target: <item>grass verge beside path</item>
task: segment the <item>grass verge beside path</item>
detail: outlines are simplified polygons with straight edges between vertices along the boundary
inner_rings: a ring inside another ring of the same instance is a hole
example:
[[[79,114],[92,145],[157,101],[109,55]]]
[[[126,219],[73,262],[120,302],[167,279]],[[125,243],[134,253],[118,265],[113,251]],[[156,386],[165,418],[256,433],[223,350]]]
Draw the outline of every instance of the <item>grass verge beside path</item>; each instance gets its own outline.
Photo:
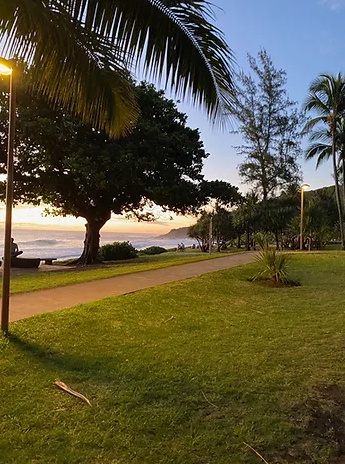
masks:
[[[80,268],[63,271],[55,271],[39,272],[35,274],[31,273],[21,275],[13,276],[11,280],[11,294],[29,292],[59,287],[123,275],[168,267],[219,258],[228,256],[234,253],[217,253],[210,255],[204,253],[190,252],[183,253],[169,252],[160,255],[140,257],[133,262],[122,262],[117,264]],[[3,290],[0,289],[0,296]]]
[[[181,282],[28,319],[12,325],[12,334],[9,340],[0,337],[0,398],[7,399],[0,403],[0,434],[1,464],[33,463],[142,464],[257,464],[262,461],[243,442],[250,444],[271,464],[340,464],[339,455],[345,454],[345,367],[344,344],[345,259],[343,253],[293,255],[291,277],[301,281],[302,287],[286,288],[267,288],[247,280],[256,268],[255,264],[207,275]],[[55,388],[53,383],[57,378],[88,397],[93,407]]]

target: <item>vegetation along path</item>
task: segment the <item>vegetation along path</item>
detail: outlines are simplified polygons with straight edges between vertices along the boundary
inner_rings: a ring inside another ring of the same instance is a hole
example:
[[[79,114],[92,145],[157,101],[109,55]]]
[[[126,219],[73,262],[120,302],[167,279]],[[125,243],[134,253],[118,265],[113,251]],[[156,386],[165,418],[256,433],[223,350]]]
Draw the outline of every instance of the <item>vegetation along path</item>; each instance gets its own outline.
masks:
[[[32,316],[65,308],[74,306],[78,304],[92,302],[110,296],[119,295],[129,293],[163,284],[185,279],[196,276],[230,268],[235,266],[247,264],[253,261],[254,253],[247,254],[238,254],[234,255],[207,261],[191,263],[173,267],[119,276],[107,279],[76,284],[63,287],[29,293],[18,294],[11,297],[10,306],[10,319],[12,322]]]

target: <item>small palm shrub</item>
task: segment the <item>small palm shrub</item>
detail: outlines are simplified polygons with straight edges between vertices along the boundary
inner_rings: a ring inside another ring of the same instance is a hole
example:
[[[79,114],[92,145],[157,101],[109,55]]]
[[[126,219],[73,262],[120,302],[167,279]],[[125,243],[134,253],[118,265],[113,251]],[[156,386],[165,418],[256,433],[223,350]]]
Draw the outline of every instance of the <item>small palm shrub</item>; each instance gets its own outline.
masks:
[[[297,283],[289,279],[287,270],[290,256],[275,249],[268,246],[268,244],[260,241],[259,245],[260,249],[256,256],[256,262],[260,264],[261,268],[251,279],[252,281],[259,280],[266,280],[287,285],[297,285]]]
[[[100,261],[110,261],[125,260],[129,259],[136,258],[138,253],[136,249],[132,245],[132,244],[127,241],[123,242],[115,242],[112,244],[108,244],[101,246],[98,253],[98,257]]]
[[[158,246],[152,246],[145,249],[141,250],[141,254],[142,253],[146,255],[158,255],[164,253],[168,252],[167,251],[165,248]]]

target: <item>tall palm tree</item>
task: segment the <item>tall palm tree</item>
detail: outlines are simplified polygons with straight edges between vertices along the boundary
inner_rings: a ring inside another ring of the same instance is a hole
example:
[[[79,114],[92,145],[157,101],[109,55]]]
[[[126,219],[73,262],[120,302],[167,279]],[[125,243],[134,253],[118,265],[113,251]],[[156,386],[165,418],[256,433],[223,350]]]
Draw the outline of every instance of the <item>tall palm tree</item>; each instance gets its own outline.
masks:
[[[34,86],[54,102],[76,112],[89,122],[113,135],[123,134],[133,123],[138,112],[127,72],[137,69],[145,71],[153,78],[161,79],[180,97],[190,96],[194,104],[204,107],[212,121],[231,113],[234,103],[233,54],[226,42],[222,33],[214,24],[214,12],[208,0],[0,0],[0,56],[19,57],[32,65],[32,81]]]
[[[333,163],[333,172],[335,183],[335,190],[339,217],[341,241],[343,250],[345,249],[344,232],[344,213],[340,193],[338,165],[337,155],[339,143],[339,128],[345,112],[345,79],[340,73],[336,76],[322,74],[311,84],[308,96],[304,106],[306,111],[314,111],[318,115],[308,121],[303,131],[304,133],[313,132],[311,137],[314,141],[319,138],[320,143],[310,147],[308,158],[318,155],[318,164],[330,155]],[[330,148],[327,142],[327,138],[330,142]]]

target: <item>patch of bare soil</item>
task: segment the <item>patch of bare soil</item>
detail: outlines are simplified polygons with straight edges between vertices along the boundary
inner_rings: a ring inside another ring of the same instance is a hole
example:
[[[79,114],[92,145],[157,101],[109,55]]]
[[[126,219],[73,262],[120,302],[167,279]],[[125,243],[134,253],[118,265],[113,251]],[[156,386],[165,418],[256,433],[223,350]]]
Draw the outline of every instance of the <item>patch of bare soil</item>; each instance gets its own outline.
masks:
[[[297,427],[299,437],[293,445],[294,452],[287,455],[303,458],[302,462],[313,463],[345,464],[345,388],[335,384],[318,384],[311,392],[307,401],[294,409],[294,421]],[[329,455],[327,461],[325,461],[325,454]]]

